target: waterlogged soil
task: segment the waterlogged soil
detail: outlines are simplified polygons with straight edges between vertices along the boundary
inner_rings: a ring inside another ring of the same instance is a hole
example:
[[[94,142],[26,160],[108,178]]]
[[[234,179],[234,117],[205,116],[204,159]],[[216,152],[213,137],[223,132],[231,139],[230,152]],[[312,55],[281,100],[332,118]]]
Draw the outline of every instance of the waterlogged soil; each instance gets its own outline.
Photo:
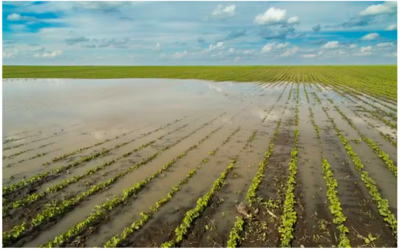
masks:
[[[27,230],[4,246],[9,247],[38,247],[53,240],[95,213],[97,207],[114,198],[121,198],[126,190],[142,182],[142,187],[80,233],[70,236],[59,247],[101,247],[137,220],[160,200],[168,196],[174,185],[180,185],[178,191],[152,215],[150,219],[119,243],[118,247],[158,247],[168,241],[176,241],[175,229],[182,223],[187,211],[195,208],[198,200],[209,192],[213,185],[233,159],[237,160],[222,184],[212,195],[206,207],[200,212],[176,247],[226,247],[238,215],[245,219],[237,247],[279,247],[281,243],[281,227],[295,136],[294,131],[299,130],[296,183],[293,190],[296,221],[293,227],[292,247],[337,247],[340,240],[327,195],[327,186],[322,167],[322,156],[328,160],[338,185],[336,189],[349,232],[347,236],[352,247],[396,247],[396,237],[377,209],[377,203],[373,200],[327,115],[332,117],[373,180],[383,198],[388,200],[390,211],[397,217],[397,179],[377,153],[364,142],[357,131],[343,118],[334,105],[355,124],[361,134],[372,140],[384,151],[397,167],[397,149],[381,133],[387,134],[397,141],[397,132],[372,115],[361,112],[358,106],[360,101],[331,86],[279,81],[262,84],[163,79],[78,80],[74,79],[5,79],[3,83],[3,186],[20,185],[14,190],[3,193],[3,233],[11,233],[14,227],[26,223]],[[254,204],[250,207],[246,195],[271,143],[273,148],[257,190]],[[64,211],[43,220],[39,225],[33,226],[30,221],[48,210],[50,204],[61,207],[62,202],[73,201],[81,194],[85,194],[83,198]],[[381,99],[375,107],[364,105],[365,109],[380,115],[388,110]],[[91,194],[86,193],[91,188],[111,180],[111,184]],[[34,180],[30,178],[60,167],[65,169]],[[252,216],[248,218],[238,210],[238,204],[244,204]],[[311,121],[310,108],[313,113],[315,124],[319,127],[320,139],[316,137],[314,125]],[[375,99],[358,92],[360,99],[372,104]],[[58,190],[53,188],[62,183],[63,187]],[[187,175],[193,170],[197,171],[192,175]]]

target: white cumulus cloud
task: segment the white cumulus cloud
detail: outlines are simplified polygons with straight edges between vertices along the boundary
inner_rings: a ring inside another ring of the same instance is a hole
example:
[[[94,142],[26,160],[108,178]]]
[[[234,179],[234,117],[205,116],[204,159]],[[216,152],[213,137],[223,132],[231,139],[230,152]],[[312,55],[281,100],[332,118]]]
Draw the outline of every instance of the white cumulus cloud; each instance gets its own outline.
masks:
[[[281,54],[281,57],[287,57],[295,55],[299,50],[299,47],[295,47],[297,46],[290,48],[285,51],[285,52]]]
[[[156,52],[157,51],[160,51],[161,49],[161,44],[159,43],[157,43],[155,47]]]
[[[226,19],[234,16],[235,14],[235,5],[229,5],[225,7],[224,6],[220,4],[221,5],[218,5],[216,9],[212,12],[211,16],[218,19]]]
[[[361,47],[360,50],[361,53],[365,52],[369,52],[373,49],[372,48],[371,46],[367,46],[365,47]]]
[[[391,24],[390,26],[389,24],[385,30],[390,31],[397,30],[397,24]]]
[[[296,16],[292,17],[290,17],[287,22],[287,23],[292,24],[298,24],[299,22],[299,18]]]
[[[224,47],[224,42],[218,42],[214,45],[215,44],[210,44],[208,49],[204,49],[203,52],[209,52],[214,50],[221,49]]]
[[[397,1],[388,1],[382,4],[372,5],[368,7],[364,10],[359,13],[360,16],[375,16],[385,14],[393,14],[397,12]]]
[[[47,53],[48,52],[42,53],[38,53],[33,55],[33,57],[38,58],[54,58],[62,55],[63,53],[62,51],[58,50],[56,51],[55,51]]]
[[[173,59],[179,59],[184,57],[187,56],[188,52],[186,50],[182,52],[177,52],[172,54],[171,57]]]
[[[278,44],[274,42],[270,43],[268,43],[262,48],[261,52],[263,53],[267,53],[275,49],[280,50],[278,49],[283,49],[290,45],[290,43],[288,42],[284,43],[280,43]]]
[[[339,44],[339,42],[337,41],[331,41],[329,42],[328,42],[321,47],[323,49],[331,49],[338,48]]]
[[[291,43],[287,42],[285,43],[281,43],[276,45],[277,50],[278,49],[282,49],[286,47]]]
[[[282,9],[277,9],[273,7],[270,8],[262,14],[256,16],[254,20],[254,23],[261,25],[265,25],[281,23],[284,22],[284,21],[286,17],[286,10]]]
[[[7,20],[10,21],[35,21],[38,20],[34,17],[28,16],[21,16],[20,14],[16,13],[12,13],[7,16]]]
[[[273,46],[276,44],[274,43],[268,43],[262,48],[261,52],[264,53],[270,52],[273,48]]]
[[[357,48],[359,46],[355,44],[351,44],[350,47],[351,48]]]
[[[383,47],[391,47],[395,45],[395,43],[393,42],[387,42],[385,43],[379,43],[375,46],[382,48]]]
[[[366,35],[361,38],[362,41],[366,41],[375,40],[378,38],[379,38],[379,34],[377,33],[370,33]]]
[[[305,54],[301,56],[304,58],[313,58],[317,57],[317,54]]]

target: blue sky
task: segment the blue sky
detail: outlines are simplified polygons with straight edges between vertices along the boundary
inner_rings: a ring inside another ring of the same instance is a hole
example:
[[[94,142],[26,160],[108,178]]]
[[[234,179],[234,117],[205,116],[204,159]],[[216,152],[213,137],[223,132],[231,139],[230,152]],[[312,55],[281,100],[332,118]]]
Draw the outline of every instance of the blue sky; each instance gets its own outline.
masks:
[[[260,65],[339,64],[397,64],[397,2],[228,2],[71,2],[65,1],[55,2],[3,2],[3,64],[8,65]]]

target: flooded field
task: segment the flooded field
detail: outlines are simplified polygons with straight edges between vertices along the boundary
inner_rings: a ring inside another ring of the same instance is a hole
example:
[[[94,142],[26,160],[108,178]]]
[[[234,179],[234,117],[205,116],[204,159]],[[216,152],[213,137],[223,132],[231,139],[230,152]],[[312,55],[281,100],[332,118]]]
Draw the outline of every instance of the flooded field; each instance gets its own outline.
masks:
[[[343,86],[304,82],[278,81],[262,84],[252,83],[212,82],[200,80],[143,79],[74,80],[70,79],[4,79],[3,87],[3,246],[8,247],[236,247],[345,247],[397,247],[397,104]]]

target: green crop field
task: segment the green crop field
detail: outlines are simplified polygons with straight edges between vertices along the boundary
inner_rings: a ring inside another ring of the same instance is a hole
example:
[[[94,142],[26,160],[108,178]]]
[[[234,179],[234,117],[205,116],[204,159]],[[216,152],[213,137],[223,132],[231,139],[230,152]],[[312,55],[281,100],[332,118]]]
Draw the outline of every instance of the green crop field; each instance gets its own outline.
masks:
[[[293,247],[396,247],[397,241],[397,66],[295,66],[197,67],[47,66],[3,66],[3,122],[10,122],[3,136],[3,247]],[[131,78],[162,78],[157,80]],[[40,78],[68,78],[53,80]]]
[[[332,84],[332,80],[346,87],[350,86],[355,89],[380,98],[386,98],[390,100],[397,100],[397,66],[292,66],[242,66],[140,66],[136,67],[130,66],[3,66],[3,78],[71,78],[94,79],[133,78],[164,78],[187,79],[198,79],[218,81],[253,82],[258,82],[263,83],[267,82],[282,81],[292,81],[297,82],[302,81],[311,83],[316,82],[327,84]]]

